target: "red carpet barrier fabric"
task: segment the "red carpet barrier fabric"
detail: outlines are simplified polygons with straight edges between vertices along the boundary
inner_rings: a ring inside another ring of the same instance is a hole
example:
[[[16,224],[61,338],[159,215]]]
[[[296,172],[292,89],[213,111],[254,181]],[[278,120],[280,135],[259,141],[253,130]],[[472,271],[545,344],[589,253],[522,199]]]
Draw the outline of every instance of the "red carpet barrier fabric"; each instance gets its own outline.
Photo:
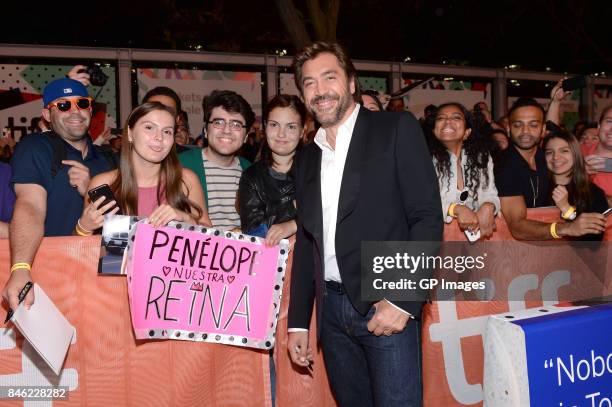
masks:
[[[448,301],[433,301],[424,307],[422,338],[424,407],[443,407],[482,406],[483,394],[482,389],[484,360],[483,341],[482,334],[484,333],[486,321],[489,315],[527,308],[541,306],[543,302],[508,301],[504,302]],[[547,222],[560,221],[559,212],[556,208],[528,209],[528,218]],[[497,230],[490,241],[514,240],[502,217],[497,217],[496,222]],[[465,236],[455,222],[445,226],[444,241],[467,241]],[[605,240],[612,240],[612,216],[608,218]],[[606,281],[607,294],[612,294],[612,281]],[[612,269],[612,256],[608,256],[608,270]]]
[[[55,401],[54,405],[79,406],[136,405],[159,406],[271,406],[268,352],[222,345],[177,341],[135,341],[129,314],[126,280],[124,276],[98,276],[97,271],[100,237],[44,238],[33,267],[36,280],[77,330],[60,377],[54,375],[30,345],[4,325],[0,326],[0,386],[42,386],[59,385],[69,387],[69,401]],[[424,403],[426,407],[449,406],[482,406],[483,353],[482,336],[488,315],[526,307],[524,302],[434,302],[425,306],[423,318],[423,359]],[[290,297],[291,260],[290,256],[280,309],[274,358],[276,366],[276,401],[278,406],[336,406],[328,385],[322,355],[316,347],[312,373],[298,370],[292,365],[287,352],[287,310]],[[8,277],[10,265],[8,240],[0,240],[0,285],[4,285]],[[547,221],[558,220],[559,212],[554,209],[529,210],[529,218]],[[445,241],[465,241],[466,237],[454,223],[445,227]],[[492,240],[513,240],[502,218],[497,220],[497,232]],[[612,217],[608,217],[606,240],[612,239]],[[22,406],[23,401],[9,402],[2,399],[2,405]],[[315,343],[315,320],[311,324],[311,342]],[[607,281],[608,293],[612,293],[612,281]]]
[[[219,406],[271,406],[268,352],[230,346],[180,341],[136,341],[132,332],[125,276],[98,276],[97,269],[100,238],[62,237],[44,239],[33,265],[33,272],[36,280],[76,329],[76,335],[70,348],[60,377],[55,375],[27,342],[3,325],[0,329],[0,386],[48,386],[52,385],[69,386],[69,401],[54,401],[53,405],[64,406]],[[0,240],[0,283],[3,287],[10,273],[8,240]],[[23,406],[23,401],[11,402],[2,399],[2,405]]]

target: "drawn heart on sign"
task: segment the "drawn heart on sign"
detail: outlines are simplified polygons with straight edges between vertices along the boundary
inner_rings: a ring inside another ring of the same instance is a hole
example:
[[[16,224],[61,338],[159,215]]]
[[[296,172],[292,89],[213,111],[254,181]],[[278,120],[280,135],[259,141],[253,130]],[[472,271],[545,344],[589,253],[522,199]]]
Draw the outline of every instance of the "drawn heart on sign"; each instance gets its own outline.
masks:
[[[164,274],[165,277],[166,275],[166,278],[171,271],[171,267],[167,266],[164,266],[162,269],[162,270]]]
[[[234,281],[235,277],[236,276],[228,276],[227,279],[228,283],[230,284]]]

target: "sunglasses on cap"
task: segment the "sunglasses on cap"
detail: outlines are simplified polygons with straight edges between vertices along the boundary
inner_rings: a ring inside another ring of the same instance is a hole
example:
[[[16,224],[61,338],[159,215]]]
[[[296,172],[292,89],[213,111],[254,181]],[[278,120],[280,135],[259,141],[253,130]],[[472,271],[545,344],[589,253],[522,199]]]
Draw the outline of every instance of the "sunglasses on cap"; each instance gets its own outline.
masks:
[[[56,107],[59,111],[64,112],[70,111],[72,107],[72,103],[76,103],[75,104],[78,110],[86,110],[92,108],[93,99],[90,97],[77,97],[79,98],[65,99],[60,99],[56,101],[49,103],[48,108]]]

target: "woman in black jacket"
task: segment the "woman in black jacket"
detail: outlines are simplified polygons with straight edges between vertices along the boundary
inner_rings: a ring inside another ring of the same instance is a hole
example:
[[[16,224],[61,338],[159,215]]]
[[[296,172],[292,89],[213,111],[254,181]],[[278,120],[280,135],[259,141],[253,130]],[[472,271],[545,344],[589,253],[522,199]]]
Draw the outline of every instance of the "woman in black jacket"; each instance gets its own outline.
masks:
[[[239,187],[239,210],[241,221],[241,228],[244,233],[265,237],[267,246],[277,245],[281,239],[290,237],[296,233],[295,185],[291,169],[296,151],[301,147],[306,117],[306,110],[304,105],[296,95],[277,95],[266,106],[264,120],[266,137],[263,141],[260,160],[243,172]]]

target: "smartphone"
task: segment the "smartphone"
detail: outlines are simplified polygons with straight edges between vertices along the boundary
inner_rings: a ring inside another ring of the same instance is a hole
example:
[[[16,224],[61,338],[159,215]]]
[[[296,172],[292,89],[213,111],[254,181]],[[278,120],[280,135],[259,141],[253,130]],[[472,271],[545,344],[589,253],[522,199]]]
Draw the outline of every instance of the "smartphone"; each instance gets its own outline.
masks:
[[[568,91],[572,91],[578,89],[585,88],[587,84],[587,81],[585,76],[576,76],[567,79],[562,82],[562,89],[567,92]]]
[[[609,208],[602,213],[603,216],[607,216],[611,214],[612,212],[612,207]]]
[[[602,172],[611,173],[612,173],[612,158],[606,158],[604,168]]]
[[[93,189],[88,191],[88,195],[91,201],[93,202],[97,201],[101,196],[106,198],[100,206],[103,206],[110,202],[114,200],[116,201],[111,189],[108,184],[103,184]],[[113,210],[117,205],[107,210],[104,214],[106,214]],[[122,215],[120,208],[116,215]]]

